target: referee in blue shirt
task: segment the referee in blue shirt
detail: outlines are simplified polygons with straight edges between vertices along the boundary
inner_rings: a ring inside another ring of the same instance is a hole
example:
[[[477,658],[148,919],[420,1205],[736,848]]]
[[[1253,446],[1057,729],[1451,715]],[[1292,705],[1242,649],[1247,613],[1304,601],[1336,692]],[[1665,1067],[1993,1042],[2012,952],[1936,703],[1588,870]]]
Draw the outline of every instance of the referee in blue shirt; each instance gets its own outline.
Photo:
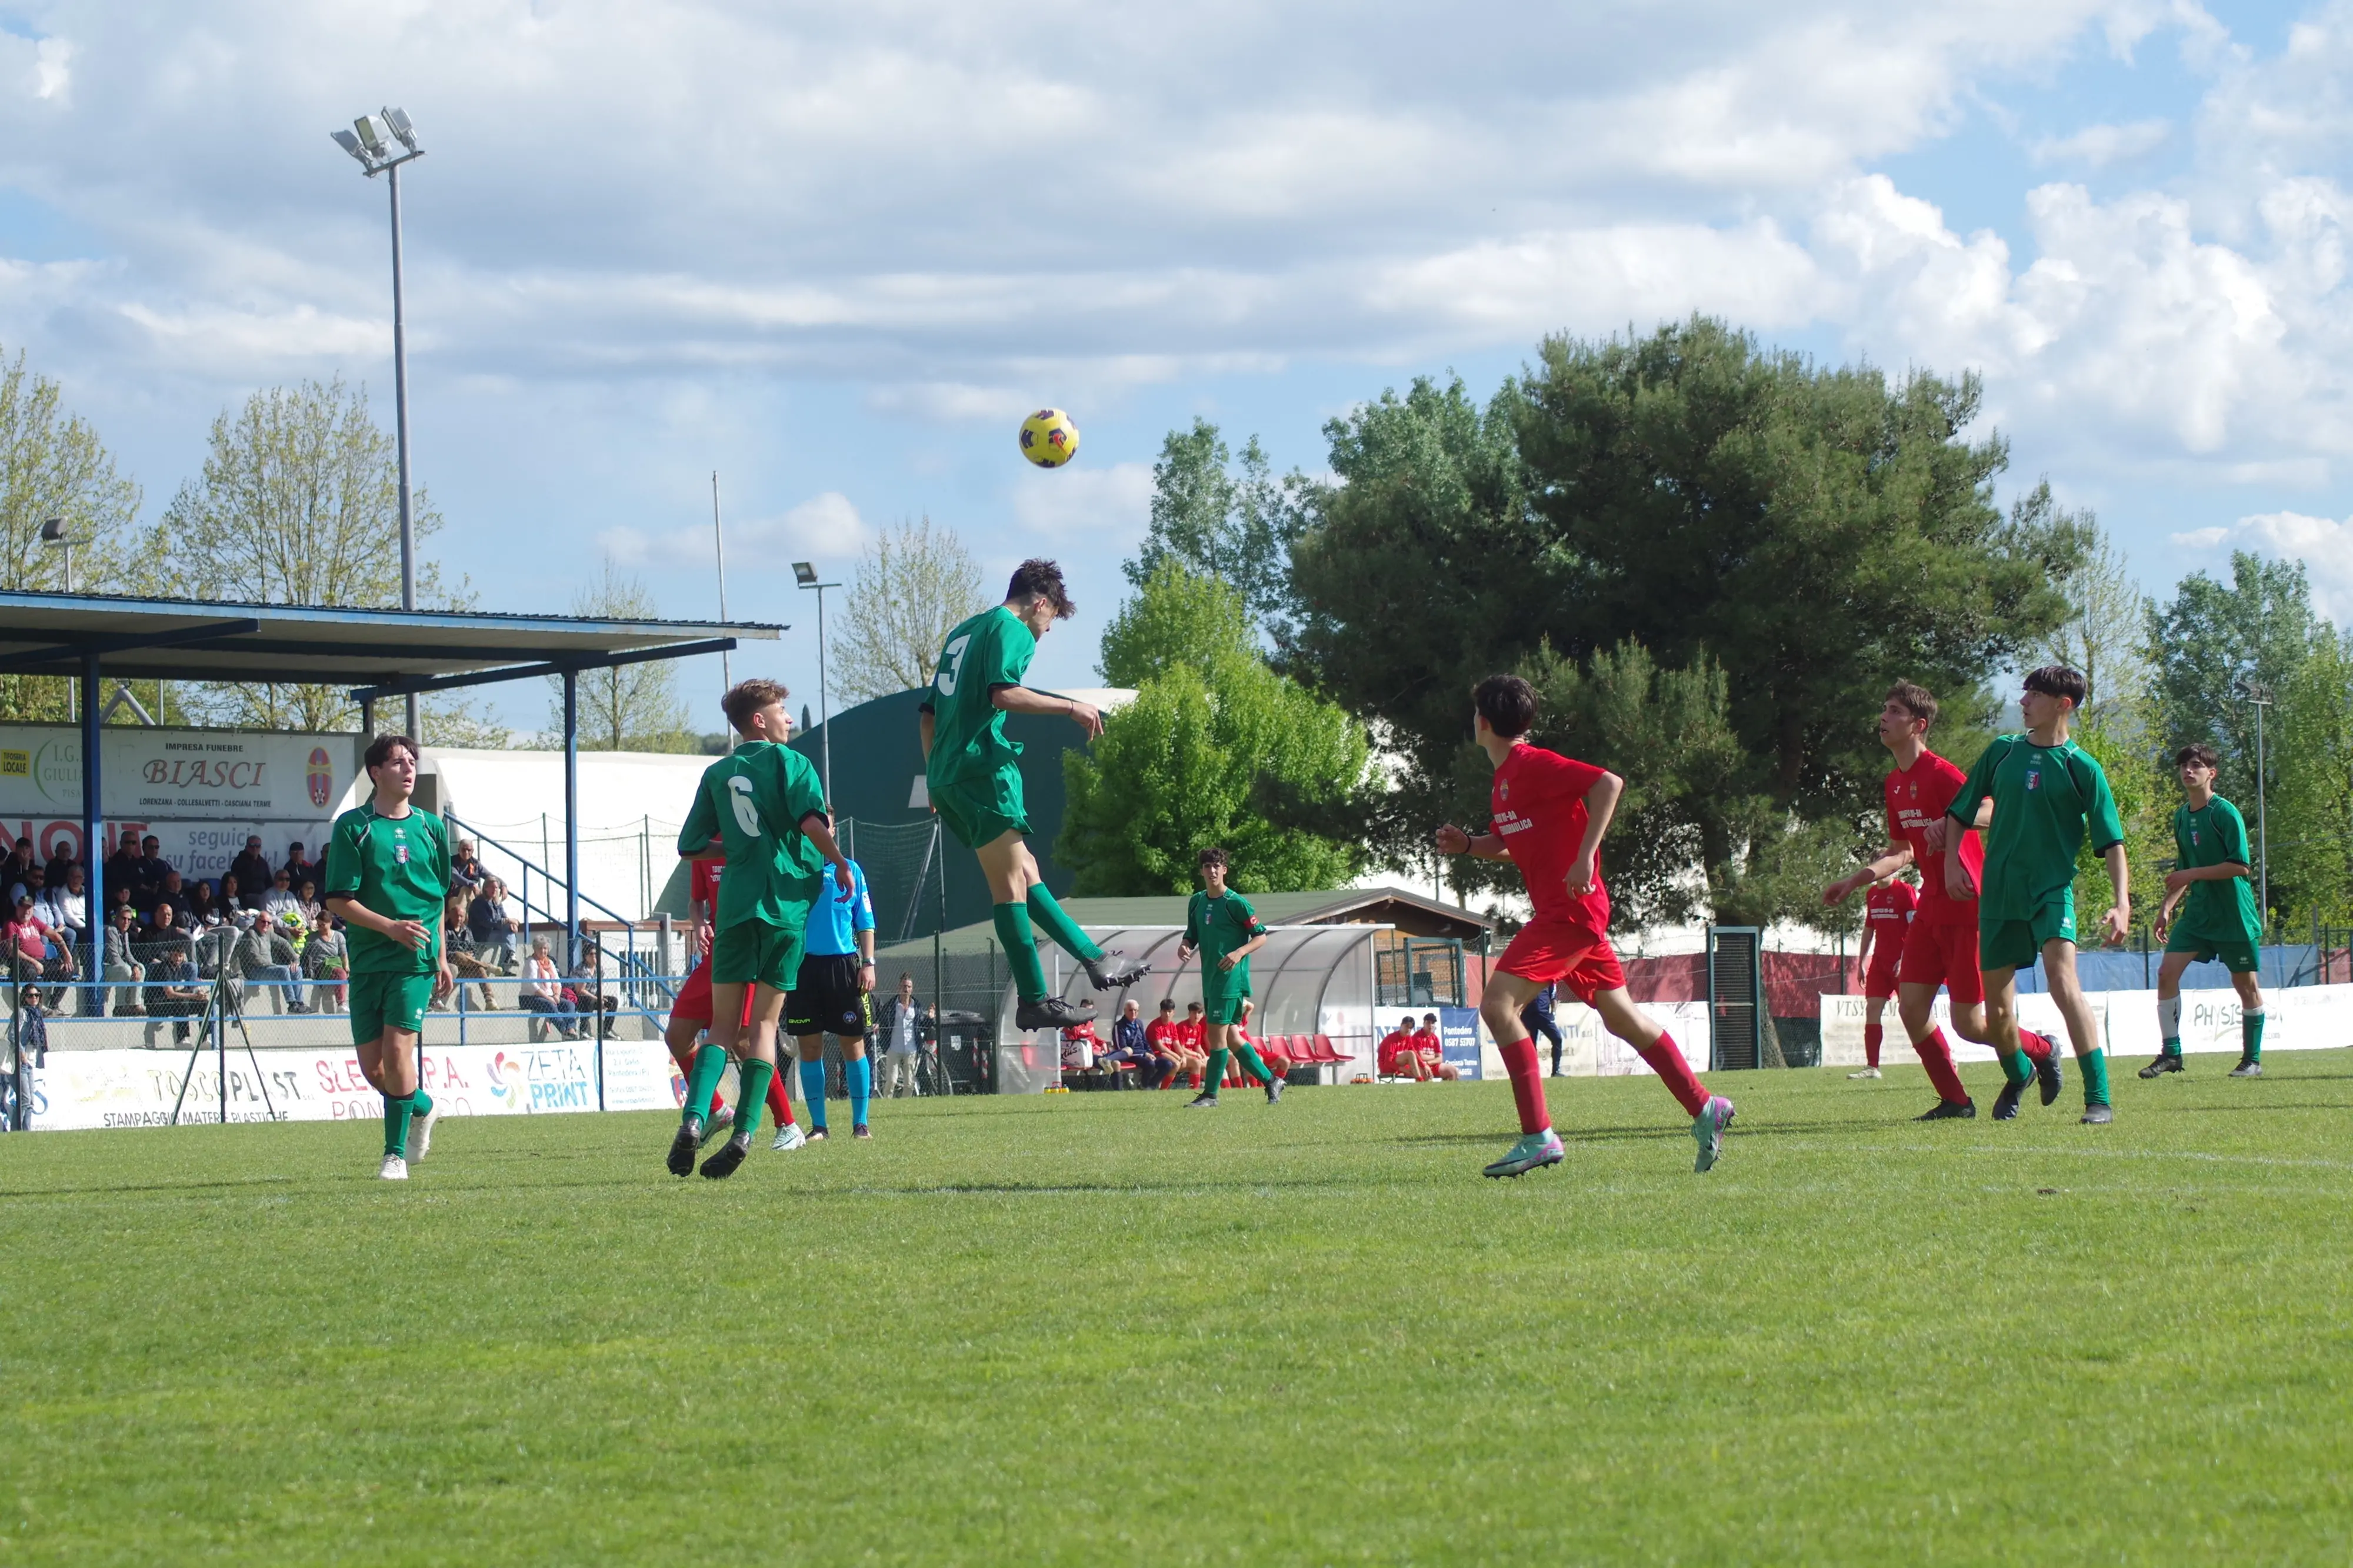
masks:
[[[852,888],[846,896],[828,883],[808,916],[803,961],[784,1006],[785,1027],[796,1039],[804,1099],[811,1124],[806,1137],[811,1143],[828,1139],[823,1035],[828,1031],[839,1037],[856,1138],[869,1138],[868,1115],[872,1068],[864,1042],[873,1024],[871,995],[874,984],[874,918],[867,880],[859,863],[851,861]]]

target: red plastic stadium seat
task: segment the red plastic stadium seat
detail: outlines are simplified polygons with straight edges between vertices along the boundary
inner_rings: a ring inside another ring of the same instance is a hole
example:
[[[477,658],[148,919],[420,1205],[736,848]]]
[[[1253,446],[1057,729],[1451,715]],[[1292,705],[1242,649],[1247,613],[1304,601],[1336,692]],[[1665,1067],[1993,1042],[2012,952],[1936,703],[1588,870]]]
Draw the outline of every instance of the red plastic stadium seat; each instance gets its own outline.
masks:
[[[1314,1060],[1327,1065],[1343,1063],[1352,1058],[1344,1057],[1336,1051],[1328,1035],[1319,1032],[1313,1037]]]

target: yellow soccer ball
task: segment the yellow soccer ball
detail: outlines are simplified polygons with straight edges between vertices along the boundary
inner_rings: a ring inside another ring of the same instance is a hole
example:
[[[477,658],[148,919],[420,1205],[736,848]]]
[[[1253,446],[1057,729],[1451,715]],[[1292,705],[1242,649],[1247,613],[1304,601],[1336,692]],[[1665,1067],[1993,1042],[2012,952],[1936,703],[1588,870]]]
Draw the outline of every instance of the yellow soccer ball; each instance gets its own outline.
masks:
[[[1058,468],[1073,459],[1079,446],[1079,433],[1069,416],[1060,409],[1049,408],[1038,411],[1024,421],[1019,433],[1019,445],[1023,456],[1032,464],[1048,468]]]

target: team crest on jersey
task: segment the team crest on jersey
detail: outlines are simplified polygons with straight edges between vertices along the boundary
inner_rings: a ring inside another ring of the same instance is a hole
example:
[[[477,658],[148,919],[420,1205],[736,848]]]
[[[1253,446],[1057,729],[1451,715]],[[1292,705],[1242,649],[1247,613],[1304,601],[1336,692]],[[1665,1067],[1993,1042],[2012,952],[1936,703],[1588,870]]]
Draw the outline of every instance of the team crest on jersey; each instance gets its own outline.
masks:
[[[2040,773],[2039,770],[2031,770],[2026,773],[2025,784],[2026,789],[2031,792],[2039,790]]]
[[[1499,784],[1497,792],[1499,799],[1508,800],[1509,791],[1509,784],[1507,780]]]

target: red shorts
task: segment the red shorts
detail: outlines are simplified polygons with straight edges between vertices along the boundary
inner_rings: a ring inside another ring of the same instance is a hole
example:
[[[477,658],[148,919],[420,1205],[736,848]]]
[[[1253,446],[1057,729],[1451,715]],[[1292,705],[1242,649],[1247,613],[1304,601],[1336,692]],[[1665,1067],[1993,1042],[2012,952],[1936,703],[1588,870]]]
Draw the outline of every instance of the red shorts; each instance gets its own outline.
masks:
[[[1901,957],[1898,977],[1902,984],[1944,985],[1953,1005],[1974,1005],[1983,1001],[1983,985],[1978,965],[1978,928],[1974,921],[1932,925],[1915,920],[1908,929]]]
[[[1895,996],[1898,983],[1902,944],[1891,941],[1875,948],[1863,984],[1863,994],[1866,999],[1886,999]]]
[[[1496,963],[1497,969],[1540,984],[1555,984],[1588,1006],[1597,992],[1624,988],[1628,983],[1621,966],[1607,939],[1588,928],[1538,916],[1520,930]]]
[[[708,1028],[713,1011],[710,962],[707,956],[698,962],[681,987],[670,1014],[671,1021],[684,1020],[696,1022]],[[744,988],[743,1026],[749,1026],[754,989],[747,984]]]

